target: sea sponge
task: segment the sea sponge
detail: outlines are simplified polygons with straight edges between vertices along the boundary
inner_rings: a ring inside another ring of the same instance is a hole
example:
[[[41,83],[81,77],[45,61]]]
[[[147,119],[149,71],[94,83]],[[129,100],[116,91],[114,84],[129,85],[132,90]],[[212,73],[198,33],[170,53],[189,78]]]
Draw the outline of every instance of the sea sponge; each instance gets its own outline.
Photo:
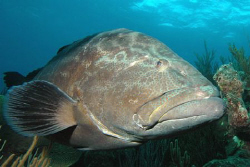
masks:
[[[249,136],[250,133],[249,118],[248,112],[245,106],[242,95],[244,91],[244,82],[242,82],[239,73],[233,68],[232,64],[225,64],[227,65],[222,65],[214,76],[214,80],[216,81],[222,93],[222,96],[226,99],[227,103],[227,107],[228,121],[231,126],[237,135],[238,132],[239,133],[245,133]]]

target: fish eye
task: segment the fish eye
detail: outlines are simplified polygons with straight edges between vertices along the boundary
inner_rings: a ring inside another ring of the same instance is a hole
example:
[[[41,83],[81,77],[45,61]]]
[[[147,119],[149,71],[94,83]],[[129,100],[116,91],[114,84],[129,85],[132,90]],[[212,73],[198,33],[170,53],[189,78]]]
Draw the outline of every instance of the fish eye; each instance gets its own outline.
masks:
[[[158,60],[160,61],[157,61],[156,66],[159,67],[162,65],[162,61]]]

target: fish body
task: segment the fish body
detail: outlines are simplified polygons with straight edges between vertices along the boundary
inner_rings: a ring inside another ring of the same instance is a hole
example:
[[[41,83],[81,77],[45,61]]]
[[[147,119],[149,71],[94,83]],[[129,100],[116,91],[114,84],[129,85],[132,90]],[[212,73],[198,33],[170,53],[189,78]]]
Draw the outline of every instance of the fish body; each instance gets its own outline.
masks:
[[[43,68],[33,80],[22,85],[14,87],[8,91],[7,101],[4,113],[5,118],[10,126],[19,133],[28,136],[49,136],[57,141],[70,145],[81,150],[100,150],[121,148],[139,145],[151,139],[171,136],[205,123],[218,119],[223,115],[224,107],[223,100],[219,98],[219,91],[201,73],[158,40],[144,34],[126,29],[118,29],[93,35],[61,48],[57,55]]]

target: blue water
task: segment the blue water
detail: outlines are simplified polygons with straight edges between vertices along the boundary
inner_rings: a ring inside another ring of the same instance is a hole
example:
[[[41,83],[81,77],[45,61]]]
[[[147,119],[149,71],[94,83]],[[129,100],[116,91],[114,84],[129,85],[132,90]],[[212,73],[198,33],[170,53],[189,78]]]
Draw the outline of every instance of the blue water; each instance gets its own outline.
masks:
[[[2,73],[6,71],[17,71],[25,75],[31,71],[46,64],[56,53],[60,47],[81,38],[94,33],[123,27],[142,32],[152,36],[160,40],[166,44],[186,60],[192,63],[195,59],[194,52],[202,54],[204,51],[203,41],[206,40],[209,48],[216,50],[217,56],[229,56],[228,47],[228,43],[235,43],[237,47],[244,47],[249,56],[250,20],[250,0],[223,0],[219,1],[215,0],[131,0],[29,0],[22,1],[18,0],[0,0],[0,78],[3,77]],[[1,79],[0,85],[0,89],[4,86]]]

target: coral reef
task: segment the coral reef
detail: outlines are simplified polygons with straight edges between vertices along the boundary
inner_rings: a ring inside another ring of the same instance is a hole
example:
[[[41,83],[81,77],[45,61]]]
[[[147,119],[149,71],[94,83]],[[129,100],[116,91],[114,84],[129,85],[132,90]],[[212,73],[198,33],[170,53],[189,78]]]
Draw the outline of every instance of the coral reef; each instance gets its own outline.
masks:
[[[226,153],[226,157],[220,157],[223,158],[228,158],[221,161],[211,161],[208,166],[214,166],[211,164],[221,164],[221,166],[229,164],[229,160],[235,157],[238,152],[244,150],[242,149],[250,150],[249,137],[250,128],[249,125],[249,113],[248,113],[250,98],[249,88],[250,82],[249,83],[250,71],[250,58],[245,57],[244,50],[243,48],[239,49],[236,48],[235,45],[229,45],[229,50],[232,55],[227,61],[225,57],[220,58],[222,64],[228,61],[232,63],[227,65],[222,65],[213,78],[216,82],[221,91],[221,95],[224,99],[227,104],[227,113],[222,119],[224,120],[223,123],[225,126],[229,125],[229,129],[224,129],[225,138],[225,143],[224,147]],[[209,74],[203,73],[209,80],[213,72],[211,69],[214,63],[212,64],[213,56],[209,56],[209,52],[212,55],[213,51],[207,52],[203,54],[203,58],[197,56],[198,61],[196,61],[196,65],[201,72],[203,71],[210,70]],[[238,160],[243,162],[238,164],[247,164],[244,159]],[[241,139],[246,140],[243,142]],[[241,138],[239,140],[237,136]],[[246,153],[244,156],[248,156]],[[206,50],[206,45],[204,49]]]
[[[250,104],[250,57],[245,56],[245,52],[243,48],[237,49],[234,44],[229,44],[229,50],[231,54],[231,58],[230,56],[227,61],[225,57],[221,57],[221,63],[224,63],[228,61],[231,62],[231,65],[223,65],[216,73],[213,78],[216,82],[221,90],[222,95],[227,103],[228,122],[232,130],[241,137],[248,137],[244,140],[250,140],[250,138],[243,134],[245,133],[249,133],[250,129],[249,128],[250,121],[248,112]],[[197,60],[195,63],[199,71],[211,81],[211,77],[215,72],[216,68],[218,67],[218,63],[214,63],[215,54],[215,50],[208,51],[206,43],[204,41],[205,53],[201,55],[196,54]]]
[[[243,95],[245,87],[244,83],[241,79],[239,72],[236,71],[231,64],[227,64],[220,67],[220,68],[214,76],[214,78],[218,84],[219,87],[222,93],[222,96],[226,99],[227,103],[227,108],[228,120],[230,127],[231,133],[236,135],[242,139],[248,142],[250,141],[250,121],[249,114],[244,101]]]
[[[216,159],[209,162],[202,167],[245,167],[249,166],[250,162],[250,161],[249,157],[245,157],[246,153],[242,151],[240,151],[235,154],[236,155],[230,156],[226,159]]]
[[[233,65],[228,64],[220,67],[216,74],[215,73],[214,78],[218,84],[219,87],[222,92],[223,97],[225,97],[227,101],[227,107],[228,121],[231,127],[237,131],[243,131],[241,130],[247,131],[245,130],[250,131],[249,126],[249,119],[248,112],[245,106],[242,96],[244,89],[243,83],[237,71],[236,72],[232,66]]]
[[[231,137],[228,138],[229,144],[235,143],[237,144],[236,149],[231,150],[231,156],[224,160],[216,160],[212,161],[205,165],[206,167],[215,166],[245,166],[249,164],[250,148],[250,123],[249,112],[246,105],[246,101],[249,96],[248,94],[244,96],[244,93],[249,92],[247,82],[249,82],[247,78],[249,77],[247,71],[249,67],[245,67],[246,63],[248,63],[246,58],[244,56],[244,52],[242,48],[239,52],[234,45],[230,45],[229,49],[234,57],[237,61],[232,64],[226,64],[221,66],[214,76],[214,78],[220,88],[222,97],[226,100],[227,104],[227,114],[228,118],[229,128],[228,132]],[[235,66],[239,70],[243,69],[245,72],[239,72],[234,69]],[[232,146],[227,148],[233,148]]]

